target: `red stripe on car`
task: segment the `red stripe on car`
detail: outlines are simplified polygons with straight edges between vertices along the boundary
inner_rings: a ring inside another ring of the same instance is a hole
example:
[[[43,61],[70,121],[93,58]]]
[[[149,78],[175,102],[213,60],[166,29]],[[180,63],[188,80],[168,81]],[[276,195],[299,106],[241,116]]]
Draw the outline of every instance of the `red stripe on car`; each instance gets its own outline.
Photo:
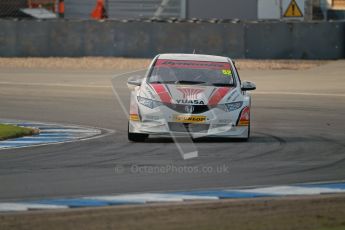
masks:
[[[163,103],[171,103],[171,97],[170,95],[163,84],[151,84],[152,88],[153,87],[157,94],[160,98]]]
[[[208,104],[211,105],[217,105],[222,99],[232,88],[226,87],[221,87],[217,89],[212,95],[210,99]]]

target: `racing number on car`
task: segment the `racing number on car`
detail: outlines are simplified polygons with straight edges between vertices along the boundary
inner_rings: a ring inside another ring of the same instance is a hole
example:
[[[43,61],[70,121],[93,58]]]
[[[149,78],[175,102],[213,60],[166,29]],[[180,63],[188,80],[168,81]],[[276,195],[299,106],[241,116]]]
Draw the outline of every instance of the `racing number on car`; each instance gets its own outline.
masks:
[[[230,76],[231,74],[231,70],[222,70],[222,73],[225,75]]]

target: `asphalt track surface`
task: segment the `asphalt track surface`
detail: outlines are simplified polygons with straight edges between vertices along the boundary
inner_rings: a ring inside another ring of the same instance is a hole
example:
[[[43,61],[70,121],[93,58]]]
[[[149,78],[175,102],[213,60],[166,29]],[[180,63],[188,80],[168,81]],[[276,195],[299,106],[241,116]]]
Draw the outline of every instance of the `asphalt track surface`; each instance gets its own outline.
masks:
[[[142,192],[167,191],[263,185],[282,185],[294,183],[341,180],[345,179],[345,80],[345,61],[338,61],[319,67],[306,70],[240,70],[241,79],[255,81],[258,89],[252,96],[252,136],[249,142],[244,143],[235,141],[208,139],[197,141],[195,145],[199,152],[199,158],[187,160],[182,159],[175,144],[169,139],[151,139],[145,143],[131,143],[127,141],[127,119],[112,91],[111,79],[119,71],[88,71],[24,69],[0,69],[0,117],[4,118],[91,126],[115,130],[116,132],[104,137],[81,142],[0,151],[0,201],[4,201],[56,197],[75,197],[79,196]],[[140,173],[136,170],[145,166],[178,167],[195,167],[204,172],[191,171],[164,173]],[[117,84],[117,92],[127,105],[129,92],[127,89],[125,77],[120,77],[115,80]],[[216,172],[216,168],[228,167],[222,172]]]

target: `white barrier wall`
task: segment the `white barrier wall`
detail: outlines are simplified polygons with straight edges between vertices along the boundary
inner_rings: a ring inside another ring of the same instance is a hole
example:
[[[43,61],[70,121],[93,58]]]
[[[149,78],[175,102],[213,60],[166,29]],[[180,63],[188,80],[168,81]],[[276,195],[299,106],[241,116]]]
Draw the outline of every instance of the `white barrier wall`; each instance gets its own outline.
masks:
[[[124,23],[119,21],[63,20],[40,21],[26,20],[17,21],[13,20],[0,20],[0,57],[13,57],[17,56],[24,57],[47,57],[51,56],[66,57],[99,56],[142,57],[153,57],[158,53],[181,52],[191,52],[195,49],[199,53],[215,54],[237,58],[270,59],[337,59],[345,57],[345,22],[311,22],[287,21],[259,22],[255,21],[245,22],[215,23],[164,23],[132,22]]]

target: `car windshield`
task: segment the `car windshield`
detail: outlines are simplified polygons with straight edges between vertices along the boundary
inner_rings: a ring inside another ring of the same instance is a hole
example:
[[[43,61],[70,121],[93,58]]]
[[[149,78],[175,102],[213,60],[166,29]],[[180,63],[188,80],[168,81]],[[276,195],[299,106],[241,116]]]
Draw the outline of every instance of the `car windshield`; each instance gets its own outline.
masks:
[[[234,84],[233,73],[230,66],[230,63],[222,62],[189,61],[173,60],[168,60],[158,59],[149,77],[149,83],[176,84],[199,84],[211,86],[233,86]]]

